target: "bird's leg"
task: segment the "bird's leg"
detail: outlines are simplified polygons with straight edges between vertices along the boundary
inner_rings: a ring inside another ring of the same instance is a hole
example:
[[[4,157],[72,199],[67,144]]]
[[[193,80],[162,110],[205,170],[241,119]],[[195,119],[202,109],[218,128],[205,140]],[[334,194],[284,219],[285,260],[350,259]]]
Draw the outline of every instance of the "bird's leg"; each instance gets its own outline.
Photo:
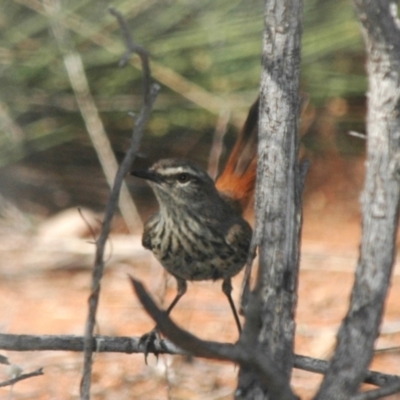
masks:
[[[223,293],[227,296],[232,312],[234,316],[235,321],[238,328],[239,334],[241,333],[241,325],[237,311],[235,305],[231,296],[232,288],[231,279],[226,277],[223,281],[222,285],[222,289]]]
[[[187,289],[187,285],[186,281],[180,278],[176,277],[175,278],[177,282],[177,293],[174,299],[170,305],[166,310],[167,314],[171,314],[170,313],[175,306],[183,295],[186,293]]]
[[[147,365],[147,355],[151,352],[158,356],[158,352],[156,348],[156,342],[162,343],[160,340],[160,335],[158,327],[156,326],[149,332],[141,336],[139,343],[139,345],[143,345],[144,349],[145,361]],[[187,285],[186,281],[180,278],[176,277],[177,285],[177,293],[171,304],[169,306],[166,311],[167,314],[169,314],[178,302],[182,296],[186,293],[187,289]]]

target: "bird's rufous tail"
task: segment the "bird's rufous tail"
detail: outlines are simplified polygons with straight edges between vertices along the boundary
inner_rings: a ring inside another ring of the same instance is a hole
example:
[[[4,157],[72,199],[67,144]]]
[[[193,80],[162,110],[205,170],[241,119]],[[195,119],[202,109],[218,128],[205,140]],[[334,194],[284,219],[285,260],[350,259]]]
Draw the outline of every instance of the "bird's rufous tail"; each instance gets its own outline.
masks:
[[[251,107],[244,125],[230,155],[226,165],[222,173],[218,178],[216,182],[217,189],[229,198],[238,201],[243,211],[246,210],[253,196],[255,188],[255,183],[257,167],[258,119],[259,99],[257,99]]]

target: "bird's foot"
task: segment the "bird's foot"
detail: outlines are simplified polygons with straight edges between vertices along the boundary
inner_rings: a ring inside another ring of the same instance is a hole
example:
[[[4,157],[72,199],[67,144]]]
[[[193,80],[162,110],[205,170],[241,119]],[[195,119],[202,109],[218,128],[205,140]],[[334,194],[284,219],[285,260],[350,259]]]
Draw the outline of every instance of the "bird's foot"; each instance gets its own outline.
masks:
[[[156,326],[154,329],[147,333],[141,336],[140,340],[139,341],[139,348],[142,348],[144,353],[145,359],[146,365],[147,363],[147,358],[149,353],[153,353],[157,358],[158,359],[159,350],[161,346],[161,338],[159,330],[158,330]]]

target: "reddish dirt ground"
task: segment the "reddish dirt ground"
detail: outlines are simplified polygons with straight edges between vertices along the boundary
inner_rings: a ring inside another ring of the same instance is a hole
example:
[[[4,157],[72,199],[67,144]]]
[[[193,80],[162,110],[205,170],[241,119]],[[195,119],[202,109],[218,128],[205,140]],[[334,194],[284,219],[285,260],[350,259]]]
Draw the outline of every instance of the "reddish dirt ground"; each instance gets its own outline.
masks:
[[[82,334],[87,311],[86,307],[90,284],[90,269],[95,248],[82,235],[82,222],[75,211],[70,212],[43,223],[34,236],[11,231],[2,235],[0,245],[2,252],[0,290],[0,324],[2,332],[18,334]],[[357,257],[360,232],[356,195],[350,202],[331,205],[329,189],[308,194],[305,207],[297,318],[296,353],[325,359],[329,359],[335,344],[335,335],[347,308]],[[197,399],[232,399],[238,370],[232,364],[173,356],[161,356],[157,362],[151,355],[147,366],[142,355],[99,354],[95,356],[92,390],[93,399]],[[133,294],[127,279],[127,272],[140,279],[158,299],[168,303],[175,293],[175,281],[167,279],[162,269],[153,259],[150,253],[141,249],[139,236],[132,237],[115,234],[112,239],[112,248],[103,282],[98,318],[98,332],[105,335],[140,335],[152,328],[154,324],[144,312]],[[43,366],[45,374],[19,383],[12,388],[0,388],[0,399],[78,399],[82,365],[82,354],[69,352],[38,352],[24,353],[0,351],[27,373]],[[173,319],[183,327],[205,339],[235,341],[237,336],[233,319],[219,283],[191,283],[187,293],[173,312]],[[400,345],[400,266],[396,265],[381,331],[376,347],[382,350]],[[304,399],[311,398],[321,379],[319,375],[294,369],[293,376],[293,389]],[[400,375],[400,349],[376,353],[371,369]],[[240,289],[241,275],[234,279],[234,295],[237,302]],[[0,381],[8,379],[8,367],[0,364]]]

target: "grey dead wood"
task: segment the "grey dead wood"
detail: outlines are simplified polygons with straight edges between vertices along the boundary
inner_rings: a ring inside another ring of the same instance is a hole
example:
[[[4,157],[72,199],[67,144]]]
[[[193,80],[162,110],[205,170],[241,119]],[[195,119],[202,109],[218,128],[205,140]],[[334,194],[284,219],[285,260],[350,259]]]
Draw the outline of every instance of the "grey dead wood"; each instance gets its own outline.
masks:
[[[400,392],[400,382],[397,382],[390,384],[378,389],[370,390],[366,392],[361,393],[355,396],[353,396],[351,400],[370,400],[381,399],[396,393]]]
[[[34,377],[43,375],[43,368],[39,368],[39,369],[29,373],[22,374],[16,377],[6,381],[0,382],[0,387],[12,386],[18,382]]]
[[[302,1],[286,0],[267,0],[265,4],[261,86],[260,97],[258,164],[256,195],[256,213],[255,242],[259,247],[260,265],[255,291],[250,295],[248,305],[245,312],[246,319],[241,340],[246,348],[256,347],[259,353],[270,354],[274,364],[280,370],[285,383],[289,386],[294,359],[293,348],[295,329],[294,315],[297,303],[297,289],[299,258],[299,241],[301,225],[301,194],[302,179],[298,162],[299,138],[298,133],[300,100],[299,94],[300,57],[302,25]],[[267,388],[255,375],[253,369],[243,364],[240,369],[236,398],[245,399],[261,399],[272,398]],[[259,310],[251,317],[252,309]]]
[[[160,331],[176,343],[183,349],[195,356],[221,360],[232,361],[238,364],[242,367],[245,366],[253,372],[264,386],[268,388],[271,399],[280,400],[294,400],[297,398],[291,390],[279,368],[275,366],[269,353],[262,353],[254,346],[248,347],[246,342],[240,340],[235,344],[206,341],[200,339],[188,332],[178,327],[170,318],[168,313],[158,308],[141,283],[135,279],[131,278],[132,285],[140,301],[151,317],[155,320]]]
[[[366,177],[361,201],[362,205],[362,234],[360,254],[348,312],[340,327],[337,339],[337,345],[328,370],[316,397],[318,399],[347,399],[356,395],[360,384],[365,378],[373,353],[374,342],[378,334],[394,261],[400,194],[400,115],[399,111],[400,79],[400,33],[395,2],[389,1],[354,0],[355,10],[361,25],[367,51],[367,68],[369,83],[367,121],[367,152]]]
[[[144,88],[144,102],[139,114],[135,121],[132,132],[130,145],[122,162],[118,170],[106,209],[103,223],[99,238],[96,242],[96,249],[94,267],[92,276],[91,293],[88,300],[89,308],[85,330],[84,355],[84,366],[81,385],[81,400],[90,400],[90,394],[93,348],[92,350],[93,332],[94,330],[101,286],[100,285],[104,270],[104,250],[110,232],[112,219],[115,213],[117,207],[120,191],[123,181],[129,170],[138,152],[141,139],[143,135],[145,127],[149,118],[159,90],[159,85],[152,83],[151,76],[148,53],[141,47],[136,45],[132,39],[128,25],[122,15],[112,8],[110,11],[118,20],[126,42],[126,52],[121,61],[121,65],[125,65],[128,58],[135,53],[139,56],[142,64]]]
[[[294,366],[296,368],[311,372],[322,374],[325,374],[329,366],[329,362],[325,360],[322,360],[300,355],[295,355]],[[364,379],[364,383],[366,383],[381,387],[389,385],[400,384],[400,376],[387,374],[375,371],[368,371]]]
[[[13,351],[63,351],[82,352],[84,348],[84,337],[71,335],[28,335],[0,334],[0,348],[4,350]],[[118,337],[97,335],[92,338],[90,345],[92,352],[111,352],[132,354],[137,353],[144,353],[140,345],[140,338],[136,337]],[[171,342],[163,339],[160,343],[155,343],[156,349],[159,353],[172,354],[187,354],[182,350]]]
[[[84,337],[72,335],[31,335],[9,334],[0,334],[0,349],[10,351],[66,351],[79,352],[83,351],[84,345]],[[105,336],[99,335],[93,337],[91,345],[93,352],[100,353],[107,352],[131,354],[143,354],[143,348],[140,344],[140,337],[125,337]],[[329,364],[327,361],[300,355],[295,355],[294,363],[294,367],[300,369],[315,373],[323,374],[327,371]],[[366,376],[364,382],[377,386],[391,386],[395,384],[400,384],[400,376],[386,374],[374,371],[369,371]],[[185,355],[190,354],[177,346],[168,339],[163,339],[154,343],[155,349],[159,354],[164,354]],[[5,356],[4,358],[4,364],[11,364]]]

